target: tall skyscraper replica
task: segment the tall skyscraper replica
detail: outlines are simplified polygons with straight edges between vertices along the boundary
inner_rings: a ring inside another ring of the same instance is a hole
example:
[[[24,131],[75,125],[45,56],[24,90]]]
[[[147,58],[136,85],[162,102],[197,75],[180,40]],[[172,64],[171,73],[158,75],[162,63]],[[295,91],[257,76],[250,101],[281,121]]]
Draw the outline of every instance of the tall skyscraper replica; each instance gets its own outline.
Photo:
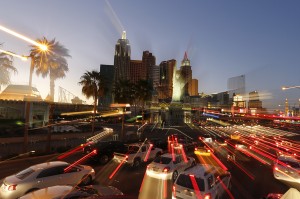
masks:
[[[182,60],[180,69],[183,82],[184,86],[183,91],[183,96],[192,96],[192,72],[191,68],[190,61],[187,56],[187,53],[185,52],[183,60]]]
[[[127,40],[126,37],[126,33],[127,32],[123,31],[121,39],[119,39],[115,47],[114,63],[115,71],[115,81],[117,81],[121,79],[123,80],[127,80],[130,79],[130,63],[131,49],[128,38]]]

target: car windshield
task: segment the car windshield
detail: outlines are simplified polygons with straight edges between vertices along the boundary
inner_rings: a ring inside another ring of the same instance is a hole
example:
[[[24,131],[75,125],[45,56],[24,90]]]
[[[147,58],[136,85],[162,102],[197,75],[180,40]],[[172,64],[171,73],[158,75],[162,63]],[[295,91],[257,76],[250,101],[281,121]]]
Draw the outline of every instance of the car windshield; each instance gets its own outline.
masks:
[[[292,167],[292,168],[296,168],[299,169],[300,168],[300,164],[297,162],[295,162],[287,160],[279,160],[282,162],[285,164],[286,164]]]
[[[189,175],[181,174],[178,178],[176,182],[177,185],[190,189],[195,189],[193,190],[197,189],[193,186],[192,180],[191,182],[191,177]],[[196,181],[199,189],[201,190],[199,191],[204,191],[205,187],[204,189],[204,180],[201,178],[195,178]]]
[[[155,158],[153,162],[161,164],[169,164],[171,162],[172,158],[160,156],[156,158]]]
[[[26,169],[21,171],[15,175],[16,177],[22,180],[23,179],[24,179],[35,171],[36,170],[31,169],[33,168],[28,168]]]

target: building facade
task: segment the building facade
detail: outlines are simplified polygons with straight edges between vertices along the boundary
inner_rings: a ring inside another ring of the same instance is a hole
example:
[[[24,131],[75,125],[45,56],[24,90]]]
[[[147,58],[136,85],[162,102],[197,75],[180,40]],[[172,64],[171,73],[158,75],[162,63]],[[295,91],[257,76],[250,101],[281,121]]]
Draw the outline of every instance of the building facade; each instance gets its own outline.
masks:
[[[227,83],[227,87],[229,94],[230,98],[233,98],[233,95],[245,95],[245,79],[245,75],[242,75],[238,76],[229,78]]]
[[[101,109],[107,109],[109,108],[111,103],[113,103],[113,93],[114,79],[110,77],[114,77],[115,73],[115,69],[114,65],[107,65],[101,64],[100,67],[100,76],[101,80],[105,86],[106,87],[106,91],[103,96],[99,97],[98,106]]]
[[[172,59],[173,60],[164,61],[160,63],[160,80],[159,85],[157,89],[158,93],[158,98],[160,101],[164,101],[169,102],[172,100],[173,88],[173,77],[174,71],[176,68],[176,60]]]
[[[192,79],[190,86],[191,84],[190,95],[191,96],[198,96],[199,92],[198,94],[198,80],[196,79]]]

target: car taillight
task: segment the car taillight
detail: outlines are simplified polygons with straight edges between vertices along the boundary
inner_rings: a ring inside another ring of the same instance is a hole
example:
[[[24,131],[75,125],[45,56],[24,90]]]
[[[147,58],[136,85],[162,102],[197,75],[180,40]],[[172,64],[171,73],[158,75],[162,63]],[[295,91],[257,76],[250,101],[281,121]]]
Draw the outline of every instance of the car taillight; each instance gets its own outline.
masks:
[[[274,167],[274,169],[278,171],[280,169],[278,167]]]
[[[16,186],[18,185],[9,185],[8,187],[8,191],[11,191],[16,190]]]
[[[163,170],[163,172],[167,172],[170,171],[170,167],[165,167]]]
[[[95,149],[94,148],[93,152],[96,156],[97,153],[97,150]]]
[[[209,150],[208,148],[207,152],[211,152],[210,148]]]
[[[239,145],[235,145],[235,148],[239,147],[237,146]]]
[[[212,194],[208,193],[204,195],[204,199],[211,199],[211,195]]]
[[[173,184],[172,192],[173,190],[173,196],[176,197],[176,188]]]
[[[128,155],[126,155],[125,158],[126,162],[128,159]]]
[[[194,150],[197,151],[198,150],[196,146]]]

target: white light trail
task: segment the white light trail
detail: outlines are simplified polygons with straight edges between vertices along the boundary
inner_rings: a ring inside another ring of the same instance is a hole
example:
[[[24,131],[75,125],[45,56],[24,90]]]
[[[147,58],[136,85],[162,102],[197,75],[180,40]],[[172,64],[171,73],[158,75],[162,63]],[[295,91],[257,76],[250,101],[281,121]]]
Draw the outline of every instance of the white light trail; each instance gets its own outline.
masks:
[[[20,58],[21,59],[25,61],[26,59],[27,61],[27,57],[25,56],[18,55],[11,52],[0,49],[0,52],[2,52],[9,55]]]
[[[46,51],[44,50],[47,50],[48,47],[45,45],[39,43],[33,40],[32,40],[29,38],[16,32],[5,27],[0,25],[0,30],[1,30],[12,35],[17,37],[32,44],[36,46],[39,46],[42,50]]]

